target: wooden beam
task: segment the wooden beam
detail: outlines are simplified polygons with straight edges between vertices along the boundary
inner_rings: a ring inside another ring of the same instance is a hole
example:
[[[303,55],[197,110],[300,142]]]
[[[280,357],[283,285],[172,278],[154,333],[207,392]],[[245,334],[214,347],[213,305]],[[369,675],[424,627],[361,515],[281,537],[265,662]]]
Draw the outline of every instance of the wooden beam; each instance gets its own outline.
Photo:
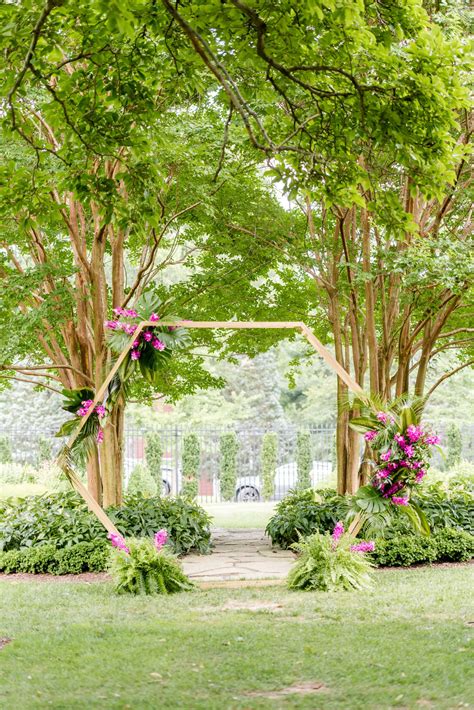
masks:
[[[73,486],[85,501],[89,508],[93,512],[108,531],[119,534],[116,528],[103,509],[92,496],[69,464],[67,458],[66,453],[70,451],[80,432],[93,412],[96,405],[102,402],[108,386],[124,360],[141,331],[147,327],[177,326],[192,329],[294,329],[300,331],[303,335],[340,379],[357,395],[363,394],[363,389],[337,361],[332,354],[303,322],[289,321],[194,321],[187,320],[172,321],[143,321],[138,324],[137,328],[97,392],[89,411],[80,421],[57,460],[58,465],[68,478]]]

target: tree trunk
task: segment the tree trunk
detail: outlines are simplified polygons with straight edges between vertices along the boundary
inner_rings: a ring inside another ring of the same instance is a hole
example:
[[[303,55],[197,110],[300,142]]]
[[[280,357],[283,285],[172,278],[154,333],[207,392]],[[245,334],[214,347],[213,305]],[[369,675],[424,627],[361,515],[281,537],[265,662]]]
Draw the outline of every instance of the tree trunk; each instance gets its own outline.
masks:
[[[123,450],[124,420],[124,402],[119,402],[110,416],[104,431],[104,440],[100,447],[100,464],[103,493],[103,506],[107,507],[111,505],[121,505],[122,501]]]
[[[87,465],[87,486],[89,491],[97,502],[100,504],[102,503],[102,484],[100,472],[100,467],[98,451],[96,450],[90,455]]]

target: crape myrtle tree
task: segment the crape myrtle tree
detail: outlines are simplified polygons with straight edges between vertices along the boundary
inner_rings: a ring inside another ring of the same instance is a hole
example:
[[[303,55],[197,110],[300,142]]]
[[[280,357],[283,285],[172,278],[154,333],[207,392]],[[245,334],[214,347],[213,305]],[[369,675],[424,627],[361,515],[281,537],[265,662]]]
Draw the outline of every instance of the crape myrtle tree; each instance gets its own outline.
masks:
[[[155,37],[142,18],[130,23],[125,6],[117,13],[103,3],[79,2],[72,6],[54,2],[13,3],[2,7],[2,114],[0,264],[0,384],[19,378],[54,390],[99,387],[111,365],[112,357],[104,324],[115,308],[131,308],[136,300],[151,284],[161,293],[164,313],[177,313],[165,288],[167,269],[181,263],[186,274],[194,270],[195,235],[199,234],[201,258],[223,223],[232,219],[226,205],[232,205],[232,217],[248,226],[266,221],[270,230],[289,217],[264,187],[246,144],[223,150],[227,116],[206,90],[206,78],[195,71],[191,76],[178,72],[165,47],[164,31]],[[105,505],[120,503],[125,401],[121,397],[109,417],[100,450],[92,453],[88,462],[88,485],[94,496]],[[191,351],[178,361],[171,360],[159,386],[160,394],[179,395],[212,383],[199,355]],[[242,271],[225,257],[220,266],[244,292],[246,283],[261,272],[264,259],[256,259],[254,267]],[[153,396],[153,386],[135,383],[130,396],[145,402]],[[211,278],[204,288],[217,288]],[[186,309],[186,298],[178,306]]]
[[[278,257],[269,291],[271,301],[311,322],[323,317],[329,328],[337,360],[367,389],[384,400],[413,391],[417,395],[429,394],[457,370],[472,364],[472,331],[466,315],[472,302],[469,260],[472,215],[467,157],[473,127],[465,85],[468,56],[460,25],[443,20],[441,27],[431,20],[418,0],[385,3],[354,0],[326,0],[295,3],[285,0],[206,2],[162,0],[170,18],[168,47],[177,65],[191,66],[190,50],[216,81],[221,101],[230,107],[230,133],[234,124],[244,125],[250,143],[266,157],[269,177],[274,179],[305,218],[306,227],[273,239],[258,225],[249,230],[235,221],[229,224],[229,252],[235,252],[237,236],[242,253],[258,240],[270,245]],[[338,381],[337,451],[339,491],[354,491],[359,483],[360,437],[347,426],[352,412],[346,408],[347,387]],[[437,354],[451,348],[461,351],[461,363],[443,376],[426,392],[427,367]]]

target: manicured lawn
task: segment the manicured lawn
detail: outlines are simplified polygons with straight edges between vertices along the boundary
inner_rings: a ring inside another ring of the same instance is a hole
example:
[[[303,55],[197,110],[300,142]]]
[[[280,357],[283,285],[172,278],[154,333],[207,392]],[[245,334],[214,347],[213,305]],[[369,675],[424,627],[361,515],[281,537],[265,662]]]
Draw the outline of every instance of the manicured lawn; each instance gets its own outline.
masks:
[[[273,514],[275,506],[274,502],[260,502],[256,503],[221,503],[201,504],[213,518],[212,523],[213,526],[231,529],[250,528],[260,528],[264,529],[269,519]]]
[[[41,484],[29,483],[25,483],[21,484],[0,484],[0,499],[5,499],[11,497],[23,498],[32,495],[39,495],[47,492],[47,488]]]
[[[472,604],[473,566],[379,571],[373,593],[291,593],[280,587],[201,591],[168,598],[127,598],[114,596],[108,584],[18,582],[0,581],[0,636],[14,639],[0,650],[0,707],[4,710],[20,708],[175,708],[215,710],[269,708],[288,708],[369,710],[468,707],[474,693],[469,642],[474,614]],[[265,697],[265,693],[311,681],[326,686],[314,694]]]

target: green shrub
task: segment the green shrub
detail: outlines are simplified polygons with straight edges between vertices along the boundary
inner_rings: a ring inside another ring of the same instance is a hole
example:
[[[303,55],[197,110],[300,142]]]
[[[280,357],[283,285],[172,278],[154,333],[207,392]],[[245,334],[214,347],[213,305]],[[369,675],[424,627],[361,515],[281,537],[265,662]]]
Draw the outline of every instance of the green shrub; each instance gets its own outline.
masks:
[[[156,482],[146,467],[139,463],[132,471],[127,487],[127,494],[130,495],[140,493],[144,496],[155,496],[157,493],[157,486]]]
[[[6,573],[47,573],[59,575],[68,574],[77,574],[83,572],[98,572],[107,569],[110,557],[110,545],[104,540],[79,543],[68,548],[58,548],[51,544],[47,544],[37,547],[16,550],[0,553],[0,571]]]
[[[468,561],[474,557],[474,536],[463,530],[457,530],[446,528],[433,535],[437,550],[436,561],[459,562]]]
[[[68,548],[80,542],[91,542],[106,539],[106,531],[94,515],[90,512],[82,499],[75,492],[70,492],[28,497],[20,500],[0,501],[0,550],[6,551],[52,544],[56,548]],[[124,507],[107,509],[108,514],[125,537],[149,537],[162,527],[168,531],[171,545],[177,554],[186,553],[193,549],[205,554],[210,549],[210,518],[201,507],[182,498],[148,498],[138,494],[125,497]]]
[[[198,496],[198,485],[200,465],[200,444],[198,436],[192,433],[185,436],[183,442],[182,469],[183,484],[182,485],[182,494],[187,497],[194,498]]]
[[[380,538],[376,539],[376,546],[372,558],[375,564],[381,566],[409,566],[413,564],[434,562],[437,555],[436,544],[432,536],[423,536],[409,533],[407,534],[398,534],[386,539]]]
[[[446,462],[446,466],[447,470],[451,470],[455,466],[460,463],[462,455],[462,438],[460,429],[454,422],[447,428],[447,448],[448,450]]]
[[[220,441],[220,490],[221,496],[224,501],[232,501],[235,496],[237,473],[237,464],[238,442],[236,434],[233,432],[221,434]]]
[[[51,441],[47,438],[42,436],[38,440],[38,450],[37,461],[36,463],[38,467],[41,467],[44,463],[52,461],[53,457],[52,446]]]
[[[447,527],[463,529],[474,535],[474,495],[468,488],[457,484],[453,480],[449,482],[439,482],[422,487],[412,499],[419,504],[426,516],[432,532]]]
[[[358,552],[351,551],[350,547],[356,540],[350,535],[343,535],[336,544],[334,540],[329,534],[316,533],[291,546],[300,554],[289,573],[287,583],[290,589],[331,591],[367,588],[371,583],[372,563],[368,555]]]
[[[338,495],[333,489],[326,489],[315,491],[311,488],[303,491],[292,491],[281,501],[277,504],[275,513],[267,524],[266,531],[273,543],[285,549],[298,540],[300,536],[305,536],[318,532],[332,531],[336,522],[345,516],[345,504],[344,497]]]
[[[274,495],[276,468],[277,464],[278,442],[278,438],[276,433],[264,433],[262,440],[261,465],[262,473],[262,492],[264,500],[270,500]]]
[[[0,463],[0,483],[10,484],[37,483],[37,473],[33,467],[27,464],[13,463]]]
[[[11,444],[10,439],[6,436],[0,436],[0,463],[4,464],[11,463],[13,459]]]
[[[156,483],[158,492],[161,492],[163,483],[161,466],[163,453],[160,434],[155,433],[147,435],[145,447],[145,457],[148,470],[152,477]]]
[[[111,570],[115,584],[115,591],[119,594],[167,594],[194,589],[194,585],[183,572],[179,562],[173,554],[165,548],[157,550],[149,539],[132,539],[127,541],[129,554],[118,549],[113,550],[112,557]]]
[[[298,432],[297,438],[296,449],[297,477],[297,485],[299,489],[305,489],[311,487],[312,483],[311,479],[312,461],[311,439],[309,432]]]

